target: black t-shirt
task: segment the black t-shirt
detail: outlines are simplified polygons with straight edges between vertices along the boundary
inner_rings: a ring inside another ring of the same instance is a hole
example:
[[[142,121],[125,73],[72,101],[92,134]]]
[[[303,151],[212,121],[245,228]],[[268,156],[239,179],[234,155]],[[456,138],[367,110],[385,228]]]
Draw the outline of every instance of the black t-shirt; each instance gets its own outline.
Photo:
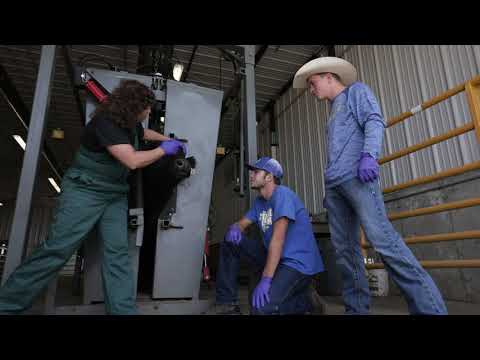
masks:
[[[98,115],[91,120],[87,125],[81,140],[81,144],[91,151],[96,152],[105,152],[107,151],[106,147],[111,145],[126,144],[130,144],[134,147],[134,139],[132,130],[120,127],[111,120],[106,115]],[[144,135],[143,127],[140,122],[137,125],[137,132],[139,135],[139,139],[143,139]]]

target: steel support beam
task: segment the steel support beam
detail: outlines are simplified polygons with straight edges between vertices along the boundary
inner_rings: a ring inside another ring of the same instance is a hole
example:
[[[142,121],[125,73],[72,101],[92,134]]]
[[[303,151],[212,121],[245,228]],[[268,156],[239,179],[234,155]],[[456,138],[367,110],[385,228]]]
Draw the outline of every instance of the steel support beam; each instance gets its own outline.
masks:
[[[51,85],[54,77],[55,61],[55,45],[43,45],[41,50],[40,63],[33,102],[32,111],[25,152],[17,195],[14,215],[9,237],[7,257],[3,274],[2,284],[6,282],[10,275],[20,263],[22,258],[28,231],[31,209],[32,197],[35,184],[43,140],[47,114],[49,105]]]
[[[246,141],[245,146],[246,153],[245,158],[248,163],[252,163],[256,161],[257,157],[257,141],[256,124],[257,126],[256,115],[255,72],[255,45],[244,45],[245,53],[245,76],[244,80],[245,84],[244,98],[246,129],[244,139]],[[251,190],[246,193],[248,197],[247,202],[250,208],[253,204],[255,195]]]
[[[245,80],[242,79],[240,87],[241,88],[240,95],[240,115],[239,119],[240,131],[240,141],[239,146],[240,150],[239,159],[240,163],[239,170],[239,182],[240,188],[239,195],[244,198],[245,195],[245,187],[246,179],[248,175],[248,171],[246,171],[245,164],[245,157],[246,149],[245,133],[247,128],[245,124],[246,122],[245,117]]]

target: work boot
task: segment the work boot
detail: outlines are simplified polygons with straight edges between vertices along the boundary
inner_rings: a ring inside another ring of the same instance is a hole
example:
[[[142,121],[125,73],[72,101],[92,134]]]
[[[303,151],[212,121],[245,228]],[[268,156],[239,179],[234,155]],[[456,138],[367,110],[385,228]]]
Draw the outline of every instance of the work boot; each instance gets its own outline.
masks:
[[[309,289],[308,290],[308,296],[312,306],[312,311],[306,314],[313,315],[325,315],[326,313],[326,304],[324,300],[320,297],[317,291],[313,285],[310,285]]]
[[[216,315],[242,315],[239,305],[227,304],[216,304],[215,307],[215,311]]]

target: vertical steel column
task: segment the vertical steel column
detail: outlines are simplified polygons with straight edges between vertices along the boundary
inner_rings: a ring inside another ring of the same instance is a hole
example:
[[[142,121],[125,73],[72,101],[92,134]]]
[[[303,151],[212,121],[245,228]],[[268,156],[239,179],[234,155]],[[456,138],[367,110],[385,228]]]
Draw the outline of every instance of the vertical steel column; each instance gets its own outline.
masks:
[[[247,153],[246,154],[246,158],[249,163],[253,163],[257,158],[257,153],[256,114],[255,78],[255,45],[243,45],[245,57],[245,88],[244,95],[245,93],[246,116],[246,132],[245,136]],[[247,200],[249,207],[251,207],[255,198],[255,194],[250,190],[247,194],[248,198]]]
[[[32,197],[37,174],[39,160],[42,148],[46,119],[50,97],[50,89],[54,74],[55,56],[56,45],[42,45],[41,56],[33,103],[31,117],[26,146],[17,196],[14,215],[9,238],[7,256],[2,281],[4,284],[10,275],[20,263],[23,254],[30,217]]]
[[[245,194],[245,181],[247,177],[248,173],[245,167],[245,133],[246,129],[245,122],[245,93],[244,95],[245,89],[245,81],[243,78],[240,85],[241,86],[240,95],[240,114],[239,119],[240,119],[239,123],[240,127],[240,145],[239,143],[240,153],[239,182],[240,190],[239,195],[244,198]],[[248,187],[248,181],[247,184]]]

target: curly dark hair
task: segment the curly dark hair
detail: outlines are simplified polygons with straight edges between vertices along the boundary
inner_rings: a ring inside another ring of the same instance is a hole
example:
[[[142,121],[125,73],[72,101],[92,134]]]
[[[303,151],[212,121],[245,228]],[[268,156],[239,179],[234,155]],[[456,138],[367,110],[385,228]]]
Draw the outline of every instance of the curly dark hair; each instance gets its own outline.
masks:
[[[137,80],[122,80],[120,83],[104,101],[98,105],[95,110],[91,115],[92,118],[100,114],[105,115],[122,128],[135,128],[139,114],[150,106],[154,104],[155,100],[155,96],[152,90]]]

